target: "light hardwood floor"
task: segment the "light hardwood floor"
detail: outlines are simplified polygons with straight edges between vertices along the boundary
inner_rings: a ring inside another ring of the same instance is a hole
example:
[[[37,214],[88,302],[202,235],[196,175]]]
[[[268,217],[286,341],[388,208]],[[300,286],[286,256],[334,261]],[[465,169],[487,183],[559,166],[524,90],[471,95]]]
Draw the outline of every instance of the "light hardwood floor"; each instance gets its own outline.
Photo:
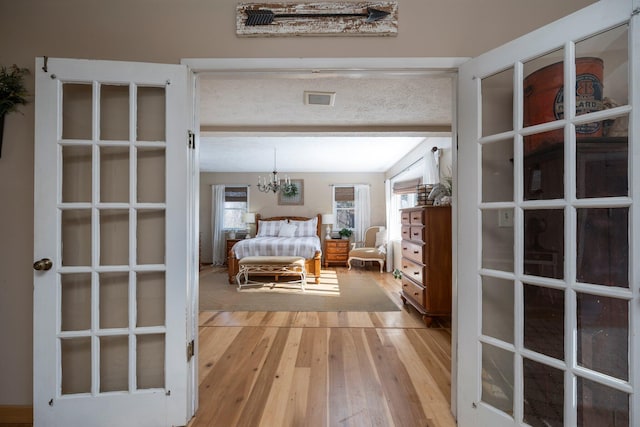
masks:
[[[434,322],[431,328],[426,328],[419,315],[409,307],[403,307],[401,311],[376,313],[358,312],[204,312],[200,313],[199,352],[199,410],[189,427],[244,426],[413,426],[456,426],[450,411],[451,330],[449,321]],[[387,273],[381,274],[373,268],[355,268],[348,274],[363,274],[379,283],[401,308],[400,283]]]
[[[220,427],[243,426],[251,427],[374,426],[439,427],[456,426],[450,411],[451,330],[449,321],[434,321],[432,327],[426,328],[419,315],[408,306],[397,312],[200,312],[199,351],[199,411],[188,427]],[[400,283],[387,273],[380,274],[377,268],[353,268],[349,274],[362,274],[378,282],[401,308]],[[0,427],[28,427],[30,423],[0,423]]]

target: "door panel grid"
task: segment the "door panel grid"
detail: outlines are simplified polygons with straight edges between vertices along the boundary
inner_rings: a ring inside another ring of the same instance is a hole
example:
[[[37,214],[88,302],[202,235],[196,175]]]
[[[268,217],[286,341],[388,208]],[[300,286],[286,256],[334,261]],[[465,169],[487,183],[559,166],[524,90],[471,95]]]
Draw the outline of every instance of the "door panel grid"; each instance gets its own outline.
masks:
[[[468,174],[477,184],[478,201],[468,207],[477,210],[475,230],[478,235],[475,257],[478,261],[475,279],[471,270],[461,271],[460,278],[478,283],[478,292],[460,297],[469,309],[472,305],[478,321],[476,362],[463,356],[460,363],[471,362],[476,370],[460,368],[476,378],[476,394],[463,392],[470,400],[459,402],[462,420],[471,415],[492,425],[542,425],[561,426],[632,425],[633,378],[633,323],[639,307],[632,303],[637,291],[629,288],[632,221],[629,185],[634,170],[628,154],[632,105],[628,81],[631,52],[628,41],[634,28],[619,18],[597,33],[563,41],[559,31],[558,45],[527,57],[527,50],[505,47],[505,57],[493,63],[489,59],[466,74],[461,72],[461,81],[471,77],[467,90],[476,92],[469,108],[463,107],[462,120],[480,116],[460,143],[476,144],[459,151],[476,155],[478,168]],[[510,55],[516,60],[509,65],[496,65]],[[564,88],[575,88],[575,96],[565,96],[565,92]],[[473,195],[461,190],[461,198]],[[497,51],[487,56],[496,60]],[[465,338],[461,336],[462,355]]]
[[[143,352],[145,348],[164,347],[165,319],[157,317],[155,323],[143,329],[137,328],[138,303],[143,307],[156,304],[155,312],[164,305],[164,298],[141,299],[128,297],[136,294],[136,274],[129,274],[139,266],[153,264],[153,273],[162,273],[165,268],[165,225],[164,194],[155,194],[156,203],[146,203],[142,209],[137,202],[140,185],[146,178],[138,175],[140,159],[153,158],[156,165],[165,165],[164,141],[155,141],[151,152],[136,141],[121,140],[113,142],[102,139],[84,141],[62,139],[59,144],[64,152],[70,151],[62,170],[63,182],[76,182],[80,177],[93,183],[88,191],[86,185],[76,188],[81,194],[75,194],[72,184],[65,187],[59,208],[65,212],[64,194],[73,200],[90,201],[92,206],[77,211],[81,220],[65,221],[61,224],[62,235],[70,234],[66,246],[76,247],[76,241],[88,240],[74,264],[91,272],[91,292],[74,295],[82,298],[76,304],[89,307],[91,328],[74,331],[74,338],[60,347],[60,360],[79,359],[83,362],[63,364],[60,374],[62,384],[75,383],[77,374],[89,363],[91,371],[90,391],[86,389],[87,378],[81,375],[83,386],[61,388],[63,397],[68,390],[93,394],[118,391],[133,391],[149,388],[164,388],[164,357],[159,361],[151,355],[162,355],[163,351]],[[62,83],[62,109],[63,134],[87,136],[85,131],[90,128],[96,137],[126,138],[131,134],[163,137],[165,132],[156,128],[164,126],[164,88],[147,87],[139,92],[135,84],[117,86],[100,84],[94,81],[92,86],[73,84],[66,90],[67,83]],[[159,167],[160,175],[152,175],[153,180],[164,181],[164,167]],[[141,94],[152,94],[150,100],[141,103],[137,96]],[[144,132],[135,132],[128,127],[138,129],[138,119],[144,122]],[[133,121],[129,122],[129,110],[138,112]],[[160,116],[160,120],[148,117],[147,111]],[[63,266],[59,271],[61,280],[67,275]],[[153,156],[138,156],[139,149]],[[91,126],[83,121],[92,119]],[[67,257],[61,256],[64,266]],[[70,316],[61,312],[62,317]]]
[[[36,150],[36,250],[54,259],[51,272],[35,273],[35,310],[34,420],[49,425],[81,426],[91,419],[91,425],[169,426],[185,424],[187,413],[186,305],[187,236],[186,191],[177,192],[165,183],[187,187],[186,110],[186,67],[171,65],[118,63],[106,61],[63,60],[49,59],[46,65],[39,58],[36,92],[37,125]]]

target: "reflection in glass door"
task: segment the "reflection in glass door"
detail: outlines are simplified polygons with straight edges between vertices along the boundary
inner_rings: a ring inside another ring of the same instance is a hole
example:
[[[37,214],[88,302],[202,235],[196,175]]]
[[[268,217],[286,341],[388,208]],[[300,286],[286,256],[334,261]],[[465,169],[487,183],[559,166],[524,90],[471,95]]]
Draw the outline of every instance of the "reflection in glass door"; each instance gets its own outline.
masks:
[[[630,93],[632,25],[622,21],[592,36],[578,37],[541,53],[515,61],[501,71],[488,73],[477,80],[480,119],[476,141],[480,179],[477,222],[479,243],[478,296],[478,389],[472,407],[507,424],[525,424],[533,426],[633,426],[632,400],[634,395],[633,320],[638,310],[633,303],[636,292],[630,287],[633,201],[630,183],[635,164],[629,155],[633,112]]]

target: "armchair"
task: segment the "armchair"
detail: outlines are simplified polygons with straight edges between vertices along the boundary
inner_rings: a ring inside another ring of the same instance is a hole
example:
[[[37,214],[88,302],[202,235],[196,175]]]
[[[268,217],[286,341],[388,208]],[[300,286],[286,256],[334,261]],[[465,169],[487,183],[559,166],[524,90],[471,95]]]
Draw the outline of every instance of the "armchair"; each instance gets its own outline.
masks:
[[[386,259],[386,240],[380,234],[384,233],[385,228],[382,226],[372,226],[365,231],[364,242],[353,244],[353,248],[349,251],[347,264],[350,271],[352,266],[351,263],[352,260],[357,260],[365,262],[370,261],[377,261],[380,265],[380,271],[382,274]]]

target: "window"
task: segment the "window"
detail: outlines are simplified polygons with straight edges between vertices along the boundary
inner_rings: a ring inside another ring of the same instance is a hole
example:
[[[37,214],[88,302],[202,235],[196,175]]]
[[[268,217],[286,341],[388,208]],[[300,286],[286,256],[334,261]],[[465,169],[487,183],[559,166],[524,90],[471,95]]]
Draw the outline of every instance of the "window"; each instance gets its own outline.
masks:
[[[409,208],[413,207],[417,205],[417,193],[410,193],[406,194],[397,194],[393,196],[398,198],[399,209]]]
[[[248,211],[248,186],[225,186],[224,229],[227,230],[246,230],[248,227],[243,218],[245,213]]]
[[[355,192],[353,186],[334,186],[333,209],[336,220],[333,229],[338,230],[345,228],[353,230],[355,225]]]
[[[392,193],[390,206],[391,208],[390,212],[389,235],[390,239],[395,240],[400,240],[401,238],[400,209],[409,208],[413,207],[417,205],[417,187],[421,184],[422,180],[421,178],[415,178],[402,181],[395,181],[392,185]]]

